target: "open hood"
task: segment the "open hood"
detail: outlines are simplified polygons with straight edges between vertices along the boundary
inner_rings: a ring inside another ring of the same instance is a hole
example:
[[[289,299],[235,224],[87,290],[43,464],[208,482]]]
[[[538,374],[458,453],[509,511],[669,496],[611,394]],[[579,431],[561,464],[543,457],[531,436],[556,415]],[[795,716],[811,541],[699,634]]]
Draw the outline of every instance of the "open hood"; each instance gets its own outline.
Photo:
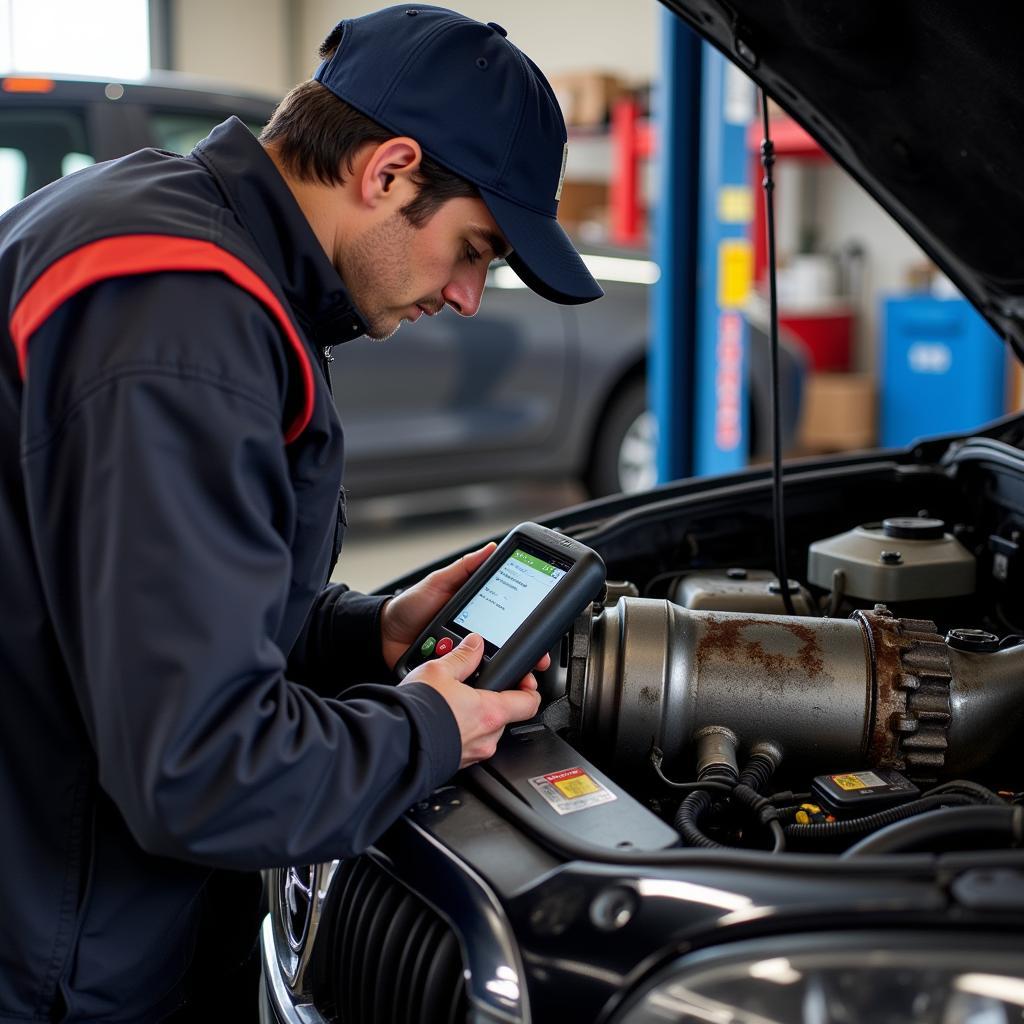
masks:
[[[840,164],[876,198],[932,258],[1024,360],[1024,64],[1020,49],[1024,34],[1024,7],[1014,4],[975,5],[956,0],[670,0],[662,2],[742,68]]]

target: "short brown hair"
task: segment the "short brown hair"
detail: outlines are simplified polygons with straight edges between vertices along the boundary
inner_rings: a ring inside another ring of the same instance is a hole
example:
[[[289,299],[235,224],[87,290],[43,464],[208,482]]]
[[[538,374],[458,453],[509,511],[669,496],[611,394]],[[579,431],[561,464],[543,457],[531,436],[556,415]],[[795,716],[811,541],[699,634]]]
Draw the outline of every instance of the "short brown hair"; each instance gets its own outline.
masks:
[[[318,181],[326,185],[343,183],[346,173],[352,173],[355,154],[365,145],[385,142],[396,135],[340,99],[318,81],[310,80],[297,85],[284,97],[258,138],[263,145],[273,144],[290,173],[304,181]],[[419,189],[418,195],[400,210],[414,226],[421,227],[447,200],[464,197],[477,198],[480,194],[476,186],[424,154],[412,179]],[[339,25],[321,45],[319,55],[323,60],[332,57],[342,36]]]

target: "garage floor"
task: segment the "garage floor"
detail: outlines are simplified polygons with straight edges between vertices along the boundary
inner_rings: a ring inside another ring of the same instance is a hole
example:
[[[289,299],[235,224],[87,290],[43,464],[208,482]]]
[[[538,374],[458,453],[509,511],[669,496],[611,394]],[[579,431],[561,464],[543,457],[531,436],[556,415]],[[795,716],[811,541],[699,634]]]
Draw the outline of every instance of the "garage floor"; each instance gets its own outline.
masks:
[[[481,486],[382,498],[364,499],[349,493],[349,528],[334,579],[348,583],[354,589],[369,592],[397,577],[480,538],[506,531],[518,523],[585,500],[585,495],[577,484],[549,484],[545,485]]]

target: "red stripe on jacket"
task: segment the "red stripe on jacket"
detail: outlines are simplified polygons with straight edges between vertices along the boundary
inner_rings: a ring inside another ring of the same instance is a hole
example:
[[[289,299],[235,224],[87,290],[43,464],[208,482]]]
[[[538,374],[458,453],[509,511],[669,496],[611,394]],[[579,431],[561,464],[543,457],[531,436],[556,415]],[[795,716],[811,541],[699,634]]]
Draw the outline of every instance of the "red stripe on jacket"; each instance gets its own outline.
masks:
[[[26,376],[29,340],[36,330],[64,303],[81,291],[104,280],[119,277],[173,271],[208,272],[221,274],[256,298],[274,317],[299,361],[304,389],[303,407],[285,433],[285,443],[291,443],[302,433],[312,417],[315,391],[312,365],[306,348],[280,301],[263,279],[241,260],[215,244],[204,240],[153,234],[116,236],[94,241],[70,252],[53,263],[41,274],[18,302],[9,323],[22,379]]]

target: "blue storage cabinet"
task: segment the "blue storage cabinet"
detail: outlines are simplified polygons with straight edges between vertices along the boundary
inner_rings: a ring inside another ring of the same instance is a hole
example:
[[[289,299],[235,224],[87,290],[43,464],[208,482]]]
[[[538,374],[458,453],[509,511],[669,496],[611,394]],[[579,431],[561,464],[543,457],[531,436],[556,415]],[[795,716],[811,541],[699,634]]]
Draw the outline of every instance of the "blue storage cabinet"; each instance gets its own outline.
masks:
[[[880,443],[884,446],[903,446],[920,437],[975,428],[1004,414],[1006,352],[1004,343],[966,299],[915,295],[889,298],[883,301],[883,351],[879,389],[880,409]]]

